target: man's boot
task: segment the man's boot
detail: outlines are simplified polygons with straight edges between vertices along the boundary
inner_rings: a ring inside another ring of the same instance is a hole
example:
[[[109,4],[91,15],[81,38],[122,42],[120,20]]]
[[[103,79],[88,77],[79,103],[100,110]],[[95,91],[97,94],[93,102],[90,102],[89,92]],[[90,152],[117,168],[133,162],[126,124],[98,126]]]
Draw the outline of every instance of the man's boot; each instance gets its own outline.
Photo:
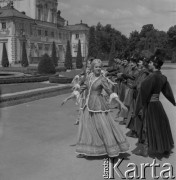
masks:
[[[138,156],[148,157],[148,146],[146,145],[142,145],[140,149],[137,149],[139,150],[134,153],[134,154]]]

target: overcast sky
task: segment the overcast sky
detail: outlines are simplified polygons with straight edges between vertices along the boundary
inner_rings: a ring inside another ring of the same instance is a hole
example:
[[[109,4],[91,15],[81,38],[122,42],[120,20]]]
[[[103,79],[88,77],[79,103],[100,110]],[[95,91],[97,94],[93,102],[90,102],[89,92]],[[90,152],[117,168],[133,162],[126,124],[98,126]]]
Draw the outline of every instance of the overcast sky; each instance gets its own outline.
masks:
[[[82,18],[83,23],[87,23],[90,26],[95,25],[99,22],[104,25],[111,24],[115,28],[120,31],[124,34],[128,36],[130,32],[136,30],[140,31],[142,26],[146,24],[153,24],[156,29],[161,30],[167,31],[170,27],[176,25],[176,0],[59,0],[59,8],[61,11],[61,16],[68,20],[70,24],[74,24],[79,23]]]

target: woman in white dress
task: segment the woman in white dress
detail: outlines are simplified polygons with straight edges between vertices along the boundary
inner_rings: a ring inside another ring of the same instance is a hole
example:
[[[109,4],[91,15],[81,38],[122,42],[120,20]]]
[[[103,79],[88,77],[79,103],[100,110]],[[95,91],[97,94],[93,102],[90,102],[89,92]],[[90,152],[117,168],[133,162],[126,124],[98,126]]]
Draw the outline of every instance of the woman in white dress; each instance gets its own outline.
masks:
[[[76,153],[78,153],[77,157],[80,158],[88,156],[98,156],[107,155],[110,157],[115,157],[119,155],[119,153],[128,151],[130,146],[125,136],[120,129],[117,124],[112,117],[110,111],[109,104],[102,93],[102,90],[105,90],[109,94],[110,98],[110,103],[114,98],[121,106],[121,108],[126,109],[126,108],[123,104],[119,99],[116,93],[113,93],[111,89],[109,88],[109,84],[106,78],[101,73],[102,62],[98,59],[94,59],[91,65],[93,74],[87,77],[84,84],[81,87],[80,93],[86,92],[86,98],[82,103],[80,120],[78,132],[78,139],[76,147]]]

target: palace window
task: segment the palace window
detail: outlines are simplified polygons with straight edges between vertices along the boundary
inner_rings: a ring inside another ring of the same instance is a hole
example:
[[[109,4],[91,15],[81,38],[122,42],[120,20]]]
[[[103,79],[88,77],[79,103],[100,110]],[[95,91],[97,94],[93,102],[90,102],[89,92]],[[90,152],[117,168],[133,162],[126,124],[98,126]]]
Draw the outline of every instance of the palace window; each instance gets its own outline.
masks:
[[[77,52],[78,50],[78,44],[74,44],[73,46],[74,52]]]
[[[38,20],[41,20],[41,9],[39,7],[38,12]]]
[[[59,39],[62,39],[62,35],[63,34],[59,33]]]
[[[69,36],[67,32],[66,36],[66,40],[69,40]]]
[[[41,30],[38,30],[38,36],[41,36],[42,34]]]
[[[38,43],[38,47],[40,51],[41,50],[43,49],[43,44],[42,43]]]
[[[55,19],[54,16],[54,12],[52,12],[51,16],[52,14],[52,19],[51,20],[53,24]]]
[[[54,32],[51,32],[51,37],[54,37]]]
[[[75,34],[75,38],[78,39],[79,39],[79,34]]]
[[[5,22],[0,23],[2,24],[2,29],[6,29],[6,22]]]
[[[32,24],[31,26],[30,24],[30,34],[32,37],[33,33]]]
[[[45,36],[48,36],[48,31],[45,30]]]
[[[49,44],[45,44],[45,51],[49,51],[50,45]]]

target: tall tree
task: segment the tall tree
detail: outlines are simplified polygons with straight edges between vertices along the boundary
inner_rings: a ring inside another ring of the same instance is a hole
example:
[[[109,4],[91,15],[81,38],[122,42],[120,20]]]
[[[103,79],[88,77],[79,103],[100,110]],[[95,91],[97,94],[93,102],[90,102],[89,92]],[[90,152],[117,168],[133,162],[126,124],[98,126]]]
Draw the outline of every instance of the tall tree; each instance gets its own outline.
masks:
[[[66,69],[72,69],[72,57],[70,45],[70,41],[68,39],[67,43],[66,52],[65,61],[64,65]]]
[[[148,32],[149,32],[153,30],[154,30],[154,28],[153,24],[147,24],[143,26],[141,31],[140,34],[141,37],[146,37]]]
[[[172,47],[175,47],[176,45],[176,25],[171,27],[170,27],[168,31],[167,32],[169,40],[169,42],[170,42]]]
[[[2,58],[2,62],[1,62],[3,67],[9,67],[9,62],[7,52],[5,43],[3,43],[3,47]]]
[[[89,30],[89,37],[88,52],[88,57],[96,57],[97,55],[97,47],[96,40],[95,31],[95,27],[93,26],[91,26]]]
[[[109,56],[109,61],[108,65],[111,66],[113,66],[115,55],[116,57],[115,43],[113,39],[112,41],[111,50]]]
[[[170,51],[172,54],[172,58],[171,62],[175,63],[176,61],[176,25],[171,27],[170,27],[167,33],[168,35],[168,42],[171,49],[171,51]]]
[[[26,49],[26,45],[25,41],[23,41],[23,45],[22,54],[22,58],[21,63],[22,67],[27,67],[29,65],[27,55]]]
[[[79,38],[78,44],[78,48],[76,62],[76,66],[79,70],[80,69],[83,67],[82,58],[81,47],[81,43]]]
[[[139,43],[140,39],[139,32],[137,31],[132,31],[130,34],[129,40],[128,41],[128,45],[127,46],[130,52],[132,52],[138,49],[137,44]]]
[[[52,49],[52,60],[56,68],[58,65],[58,59],[56,53],[56,46],[54,41],[53,40]]]

